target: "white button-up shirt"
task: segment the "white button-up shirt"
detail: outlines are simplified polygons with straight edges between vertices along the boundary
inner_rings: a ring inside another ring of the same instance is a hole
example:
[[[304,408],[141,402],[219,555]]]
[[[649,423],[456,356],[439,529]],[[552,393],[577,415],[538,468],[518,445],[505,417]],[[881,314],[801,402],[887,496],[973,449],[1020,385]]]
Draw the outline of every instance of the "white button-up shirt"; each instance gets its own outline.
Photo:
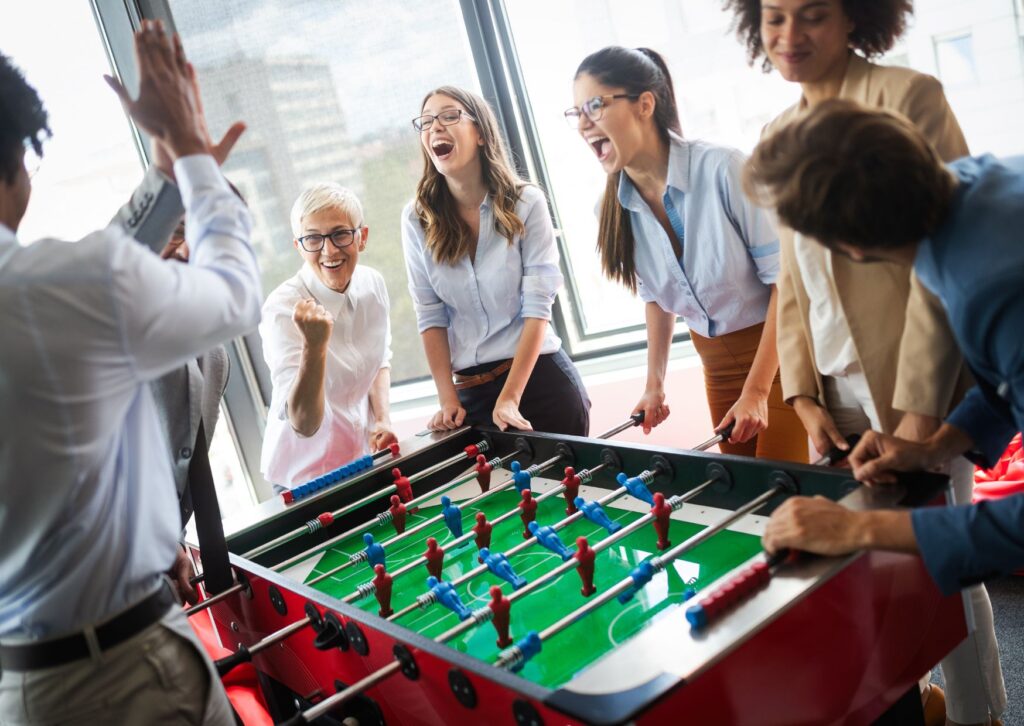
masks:
[[[0,638],[15,640],[56,637],[108,618],[154,591],[174,560],[181,525],[168,445],[147,383],[218,344],[254,329],[259,319],[260,284],[256,262],[248,242],[251,218],[208,155],[177,160],[174,170],[188,217],[187,237],[191,251],[189,265],[165,262],[114,224],[73,244],[46,238],[24,248],[8,228],[0,228]]]
[[[834,282],[831,251],[810,238],[795,232],[794,239],[794,250],[802,282],[808,296],[809,304],[808,314],[815,361],[819,373],[824,376],[844,376],[856,367],[858,359],[853,337]]]
[[[716,337],[764,322],[772,288],[779,271],[779,238],[766,211],[749,201],[742,190],[741,181],[745,157],[738,151],[697,141],[687,141],[671,133],[667,186],[662,202],[682,250],[682,257],[677,259],[668,235],[624,171],[620,175],[618,195],[621,206],[629,211],[635,240],[635,263],[639,280],[638,293],[644,302],[655,302],[663,309],[683,317],[688,327],[704,337]]]
[[[271,371],[273,391],[261,456],[261,468],[266,478],[273,483],[289,486],[297,485],[345,464],[369,451],[369,437],[374,423],[368,395],[379,370],[391,366],[389,300],[384,279],[376,270],[358,264],[346,292],[340,293],[325,286],[305,263],[299,273],[282,284],[269,295],[263,307],[263,321],[260,326],[265,358]],[[316,299],[335,319],[327,350],[324,387],[325,401],[323,420],[317,432],[307,438],[294,430],[288,417],[287,402],[297,376],[303,347],[303,338],[292,318],[296,303],[304,299]]]
[[[447,328],[453,370],[458,371],[478,365],[513,358],[527,317],[550,321],[555,297],[563,282],[553,228],[544,195],[537,187],[526,186],[516,206],[516,213],[525,225],[525,233],[514,238],[511,245],[495,229],[491,197],[487,197],[480,208],[479,236],[474,262],[468,256],[453,265],[438,264],[425,248],[424,234],[412,202],[405,207],[402,218],[402,238],[410,291],[420,332],[433,328]],[[541,354],[557,353],[562,343],[551,326],[547,326]]]

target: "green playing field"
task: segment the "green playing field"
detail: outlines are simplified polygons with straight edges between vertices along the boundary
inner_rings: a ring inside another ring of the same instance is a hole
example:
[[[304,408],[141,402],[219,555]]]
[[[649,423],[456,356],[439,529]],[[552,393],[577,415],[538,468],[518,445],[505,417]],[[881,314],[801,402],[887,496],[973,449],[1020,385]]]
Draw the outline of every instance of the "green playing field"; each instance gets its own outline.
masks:
[[[687,587],[699,589],[751,557],[760,549],[759,537],[725,530],[660,572],[628,605],[613,600],[544,643],[541,653],[527,663],[520,675],[552,689],[569,681],[574,675],[649,624],[661,612],[672,607],[666,617],[682,617],[682,610],[671,606],[682,601]],[[518,640],[531,630],[540,631],[588,601],[580,593],[581,581],[574,569],[511,605],[511,636]],[[656,553],[656,534],[652,525],[631,534],[597,555],[594,583],[599,592],[625,578],[636,565]],[[441,521],[387,549],[386,569],[393,571],[424,553],[426,537],[434,536],[443,547],[454,538]],[[438,603],[407,615],[397,622],[427,637],[436,637],[460,622],[455,614]],[[476,627],[449,642],[449,646],[491,663],[499,656],[494,627],[488,624]],[[561,562],[557,555],[535,544],[509,559],[516,573],[531,581]],[[492,584],[500,584],[507,594],[513,591],[512,585],[487,571],[457,588],[463,603],[473,611],[488,604]],[[367,563],[357,564],[313,586],[340,599],[374,576]],[[392,607],[397,613],[426,591],[425,564],[394,580]],[[462,508],[462,518],[468,533],[478,511],[485,511],[489,521],[515,507],[520,499],[514,488],[491,496],[475,506]],[[479,565],[473,540],[444,554],[444,579],[450,582]],[[505,552],[523,541],[522,521],[516,516],[493,527],[491,553]],[[361,537],[327,549],[305,581],[348,561],[348,555],[363,548]],[[558,531],[563,542],[573,550],[579,535],[586,536],[592,547],[608,535],[604,529],[582,518]],[[565,517],[565,500],[558,494],[538,503],[537,522],[551,525]],[[703,526],[672,519],[669,536],[674,545],[701,530]],[[610,518],[626,526],[642,514],[613,506],[605,509]],[[408,528],[440,513],[440,505],[421,508],[407,519]],[[378,543],[394,535],[392,525],[371,529]],[[371,596],[355,604],[375,614],[379,603]]]

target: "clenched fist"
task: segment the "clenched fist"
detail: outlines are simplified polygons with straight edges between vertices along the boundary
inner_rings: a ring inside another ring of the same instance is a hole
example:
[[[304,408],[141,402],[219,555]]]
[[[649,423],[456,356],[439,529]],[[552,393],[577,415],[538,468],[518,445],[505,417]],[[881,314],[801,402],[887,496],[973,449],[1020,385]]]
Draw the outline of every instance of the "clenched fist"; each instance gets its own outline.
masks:
[[[322,348],[326,346],[332,332],[334,319],[328,311],[314,299],[304,299],[296,303],[293,313],[293,321],[309,348]]]

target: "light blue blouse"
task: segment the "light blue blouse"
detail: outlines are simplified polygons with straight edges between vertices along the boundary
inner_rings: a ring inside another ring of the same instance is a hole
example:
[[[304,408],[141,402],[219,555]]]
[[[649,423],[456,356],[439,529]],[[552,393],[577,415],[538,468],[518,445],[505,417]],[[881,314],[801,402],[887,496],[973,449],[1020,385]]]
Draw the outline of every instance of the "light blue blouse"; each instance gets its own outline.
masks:
[[[740,330],[765,321],[771,288],[779,273],[779,238],[766,212],[747,199],[741,187],[741,170],[746,158],[739,151],[698,141],[687,141],[672,133],[664,206],[683,251],[681,260],[676,258],[668,235],[624,171],[619,175],[618,198],[623,208],[629,210],[636,244],[635,261],[639,280],[638,291],[641,298],[683,317],[689,328],[705,337],[715,337]]]
[[[515,237],[512,245],[495,230],[491,197],[487,197],[480,208],[480,231],[474,263],[466,257],[453,265],[438,264],[425,248],[424,233],[411,201],[402,212],[402,238],[409,285],[420,333],[431,328],[447,328],[454,371],[513,357],[527,317],[551,321],[554,298],[563,283],[554,233],[544,194],[537,187],[527,186],[523,190],[515,211],[525,226],[525,235]],[[541,354],[558,352],[562,342],[548,325]]]

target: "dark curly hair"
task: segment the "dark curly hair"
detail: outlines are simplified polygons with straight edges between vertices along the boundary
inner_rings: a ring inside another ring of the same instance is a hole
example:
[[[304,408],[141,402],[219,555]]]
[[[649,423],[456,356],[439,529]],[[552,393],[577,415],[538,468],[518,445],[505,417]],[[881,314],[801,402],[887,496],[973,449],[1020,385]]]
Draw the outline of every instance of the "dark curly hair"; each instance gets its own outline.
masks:
[[[0,178],[6,183],[12,183],[17,173],[21,151],[26,143],[30,143],[38,155],[42,156],[42,140],[52,135],[48,122],[48,115],[36,90],[26,82],[20,70],[12,64],[6,56],[0,53]]]
[[[842,9],[847,18],[855,25],[849,37],[849,44],[869,59],[887,52],[905,31],[908,17],[913,14],[913,0],[841,0]],[[772,70],[772,65],[766,55],[761,38],[761,0],[725,0],[723,8],[734,13],[733,28],[746,47],[748,61],[752,65],[763,56],[762,69],[766,73]]]

